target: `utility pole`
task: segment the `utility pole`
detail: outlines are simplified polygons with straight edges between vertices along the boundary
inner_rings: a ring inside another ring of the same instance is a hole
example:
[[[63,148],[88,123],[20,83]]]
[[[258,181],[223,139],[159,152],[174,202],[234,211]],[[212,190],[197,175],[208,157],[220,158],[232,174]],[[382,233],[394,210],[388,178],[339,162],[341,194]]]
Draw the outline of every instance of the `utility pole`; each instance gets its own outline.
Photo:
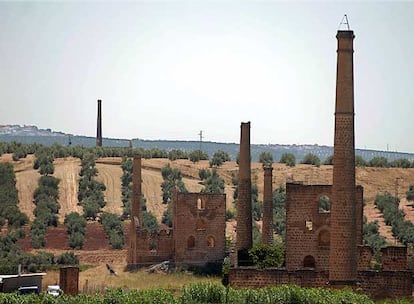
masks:
[[[198,133],[200,140],[199,147],[200,152],[202,148],[203,131],[201,129],[199,133]]]
[[[395,202],[398,208],[399,204],[398,191],[399,184],[399,181],[403,181],[403,178],[397,177],[395,180]]]

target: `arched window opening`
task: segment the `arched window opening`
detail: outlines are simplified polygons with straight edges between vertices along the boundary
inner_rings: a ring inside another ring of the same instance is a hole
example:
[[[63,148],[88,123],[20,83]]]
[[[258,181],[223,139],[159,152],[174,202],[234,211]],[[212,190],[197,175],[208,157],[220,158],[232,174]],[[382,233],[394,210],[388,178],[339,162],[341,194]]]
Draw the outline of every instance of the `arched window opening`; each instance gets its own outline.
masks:
[[[190,236],[189,238],[188,236],[187,243],[187,249],[193,249],[195,246],[195,238],[194,236]]]
[[[199,232],[200,231],[206,230],[206,225],[204,220],[202,219],[197,219],[196,224],[196,228]]]
[[[315,268],[315,260],[313,256],[309,255],[304,258],[303,267],[306,268]]]
[[[197,201],[197,208],[200,210],[205,209],[205,204],[204,200],[203,200],[200,198],[198,198]]]
[[[318,212],[321,213],[329,213],[331,209],[331,201],[329,197],[325,195],[323,195],[319,197],[318,202]]]
[[[215,240],[213,236],[209,236],[207,239],[207,243],[208,247],[213,248],[215,247]]]
[[[328,230],[321,230],[318,236],[318,245],[324,247],[329,247],[330,245],[330,231]]]
[[[306,220],[305,223],[305,227],[306,227],[308,231],[312,231],[313,229],[313,225],[312,221],[308,220]]]

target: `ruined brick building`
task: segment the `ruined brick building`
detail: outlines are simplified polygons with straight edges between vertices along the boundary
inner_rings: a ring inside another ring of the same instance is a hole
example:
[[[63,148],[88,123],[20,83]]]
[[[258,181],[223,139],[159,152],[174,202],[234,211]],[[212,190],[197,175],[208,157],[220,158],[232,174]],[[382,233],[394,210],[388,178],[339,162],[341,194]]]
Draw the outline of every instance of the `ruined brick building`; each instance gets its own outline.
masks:
[[[131,210],[131,224],[127,260],[127,268],[131,269],[171,260],[175,266],[183,267],[194,266],[203,266],[209,263],[221,262],[225,255],[225,222],[226,198],[225,194],[185,193],[175,192],[173,200],[173,228],[163,229],[156,233],[150,234],[142,226],[142,214],[140,201],[141,195],[141,156],[135,156],[133,163],[133,194]]]
[[[242,124],[240,155],[239,189],[241,189],[238,204],[237,242],[237,264],[230,269],[229,281],[232,286],[245,287],[262,287],[267,285],[294,284],[305,287],[325,287],[340,288],[344,287],[359,288],[374,298],[397,297],[412,297],[412,272],[407,269],[407,248],[393,246],[382,249],[382,271],[371,270],[372,249],[362,245],[363,209],[363,188],[355,183],[354,103],[353,54],[354,31],[338,31],[336,95],[335,116],[333,185],[306,185],[299,183],[286,183],[286,267],[282,269],[259,269],[246,265],[244,252],[252,246],[251,212],[250,193],[250,124]],[[263,241],[269,243],[270,215],[263,214]],[[268,168],[265,172],[265,203],[269,198],[267,193],[272,186]],[[265,204],[264,213],[271,211]],[[321,202],[325,202],[325,206],[320,206]],[[325,207],[330,200],[331,204]]]

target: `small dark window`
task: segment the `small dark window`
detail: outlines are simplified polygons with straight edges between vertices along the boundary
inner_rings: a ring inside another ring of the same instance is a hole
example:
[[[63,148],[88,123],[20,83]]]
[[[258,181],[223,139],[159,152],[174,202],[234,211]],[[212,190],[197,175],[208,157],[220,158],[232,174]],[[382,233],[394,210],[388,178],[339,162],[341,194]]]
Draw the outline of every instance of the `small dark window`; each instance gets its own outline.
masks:
[[[306,268],[315,268],[315,260],[313,256],[309,255],[304,258],[303,267]]]
[[[194,236],[190,236],[189,238],[188,236],[187,243],[187,248],[190,249],[194,248],[195,246],[195,240]]]
[[[318,202],[318,212],[321,213],[329,213],[331,209],[331,201],[329,197],[325,195],[321,196],[320,195]]]

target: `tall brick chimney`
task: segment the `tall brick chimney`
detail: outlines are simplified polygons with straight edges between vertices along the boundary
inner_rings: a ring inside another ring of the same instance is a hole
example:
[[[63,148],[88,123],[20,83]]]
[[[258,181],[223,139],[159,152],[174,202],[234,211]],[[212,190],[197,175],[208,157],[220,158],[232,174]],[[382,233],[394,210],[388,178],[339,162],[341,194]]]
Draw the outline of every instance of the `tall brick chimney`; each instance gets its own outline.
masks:
[[[240,151],[239,160],[238,198],[237,203],[237,234],[236,245],[238,253],[241,251],[245,252],[252,247],[252,211],[251,188],[251,171],[250,148],[250,122],[245,123],[241,123]],[[239,257],[240,258],[244,259],[247,257]]]
[[[142,222],[141,205],[141,194],[142,196],[141,187],[141,156],[139,155],[134,155],[133,164],[133,179],[132,192],[131,219],[134,223],[135,221],[135,226],[141,226]]]
[[[355,166],[354,120],[354,90],[353,67],[353,43],[354,35],[353,31],[338,31],[337,36],[338,43],[337,56],[337,70],[336,93],[334,148],[334,159],[332,196],[331,217],[330,247],[329,262],[329,278],[330,284],[339,286],[354,285],[357,279],[357,254],[356,231],[356,197]]]
[[[262,238],[262,243],[268,245],[273,245],[273,204],[272,173],[273,169],[272,166],[264,166],[264,182],[263,205],[263,215]]]
[[[98,100],[97,102],[98,106],[97,121],[97,130],[96,141],[96,145],[97,147],[101,147],[102,145],[102,121],[101,104],[101,100]]]

